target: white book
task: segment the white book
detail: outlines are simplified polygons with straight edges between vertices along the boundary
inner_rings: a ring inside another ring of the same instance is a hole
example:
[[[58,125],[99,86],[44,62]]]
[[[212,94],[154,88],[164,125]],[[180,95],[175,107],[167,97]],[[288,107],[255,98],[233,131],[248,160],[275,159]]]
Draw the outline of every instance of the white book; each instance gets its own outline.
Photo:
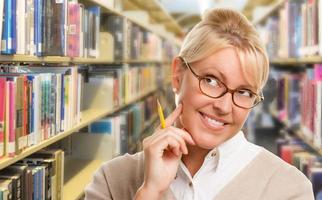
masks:
[[[33,144],[37,144],[37,143],[41,142],[42,138],[41,116],[42,112],[42,107],[41,103],[42,91],[41,84],[42,86],[42,75],[39,75],[35,76],[33,85],[34,97],[34,131]]]
[[[55,134],[59,133],[61,130],[60,124],[61,118],[61,99],[62,83],[61,85],[62,81],[62,74],[56,74],[56,132]]]
[[[16,16],[16,21],[17,39],[17,43],[16,41],[17,47],[16,54],[25,54],[26,52],[26,43],[25,45],[26,39],[26,1],[19,1],[19,4],[17,1]]]
[[[114,134],[113,132],[114,136],[114,156],[116,156],[120,155],[121,151],[121,143],[120,126],[121,126],[120,121],[120,116],[115,116],[114,119]]]
[[[35,55],[36,48],[35,45],[35,35],[34,33],[35,29],[34,10],[35,12],[34,5],[34,1],[32,0],[28,0],[28,5],[27,9],[28,15],[28,27],[27,27],[29,35],[28,46],[29,54],[33,56],[34,55]]]
[[[81,119],[81,109],[82,97],[83,81],[83,76],[80,74],[78,74],[77,92],[77,109],[76,113],[77,117],[77,122],[75,123],[80,123]]]
[[[113,107],[113,95],[114,79],[113,77],[103,76],[91,76],[93,77],[89,77],[89,81],[88,82],[84,84],[84,108],[86,109],[93,108],[97,108],[103,110],[111,110]]]
[[[316,84],[316,99],[315,104],[316,102],[314,121],[315,119],[314,125],[315,123],[314,130],[314,136],[313,141],[315,146],[320,148],[322,146],[321,129],[321,123],[322,115],[321,111],[322,95],[322,81],[317,81]]]
[[[322,14],[321,16],[322,10],[322,1],[320,0],[318,3],[318,13],[317,11],[318,15],[318,33],[319,49],[319,55],[322,55]]]

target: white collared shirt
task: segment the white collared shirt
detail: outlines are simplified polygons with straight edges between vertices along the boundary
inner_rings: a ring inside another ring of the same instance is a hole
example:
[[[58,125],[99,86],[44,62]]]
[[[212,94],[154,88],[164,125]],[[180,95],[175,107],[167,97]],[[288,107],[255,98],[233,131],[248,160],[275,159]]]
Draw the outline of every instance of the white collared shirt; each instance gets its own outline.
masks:
[[[239,131],[237,134],[217,148],[210,151],[205,158],[203,164],[196,174],[192,178],[190,173],[181,160],[180,162],[176,178],[170,183],[170,188],[175,196],[179,200],[183,199],[186,200],[205,200],[214,199],[219,192],[240,172],[255,158],[262,148],[247,141],[242,131]]]

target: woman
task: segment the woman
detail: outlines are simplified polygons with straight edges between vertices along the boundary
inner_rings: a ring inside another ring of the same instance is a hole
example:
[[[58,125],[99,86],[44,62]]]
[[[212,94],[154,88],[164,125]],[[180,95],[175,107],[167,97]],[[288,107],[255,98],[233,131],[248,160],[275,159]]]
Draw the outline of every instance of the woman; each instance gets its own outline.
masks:
[[[264,99],[261,91],[265,84],[268,76],[269,66],[267,55],[256,31],[244,16],[234,11],[226,9],[215,9],[207,12],[203,19],[189,33],[184,40],[179,56],[174,59],[172,65],[173,78],[172,83],[176,98],[177,108],[166,118],[166,129],[157,129],[154,134],[143,141],[143,151],[134,155],[126,155],[112,160],[103,165],[95,174],[93,180],[85,190],[86,199],[114,199],[119,200],[134,199],[182,199],[251,200],[255,199],[262,200],[288,199],[305,200],[314,199],[311,184],[303,174],[263,148],[250,143],[245,138],[241,129],[251,109]]]

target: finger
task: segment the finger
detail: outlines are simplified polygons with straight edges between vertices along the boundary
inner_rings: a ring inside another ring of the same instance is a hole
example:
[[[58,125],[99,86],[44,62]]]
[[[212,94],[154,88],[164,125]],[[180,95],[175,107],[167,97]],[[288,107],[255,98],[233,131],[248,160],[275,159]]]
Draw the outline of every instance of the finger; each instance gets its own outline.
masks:
[[[172,126],[170,127],[169,127],[172,131],[179,135],[187,142],[192,145],[195,145],[195,143],[193,139],[190,134],[186,131],[182,129],[180,129]]]
[[[173,137],[174,137],[174,139],[178,141],[180,145],[181,152],[184,154],[188,154],[188,148],[187,148],[185,140],[180,135],[175,133],[176,132],[169,132],[167,135],[165,134],[161,136],[161,138],[163,137],[167,137],[169,135]]]
[[[182,104],[180,103],[176,108],[165,120],[166,127],[168,127],[172,125],[181,114],[182,112]]]
[[[163,157],[164,151],[170,150],[173,153],[177,156],[180,156],[181,153],[180,148],[180,143],[172,136],[168,135],[166,136],[161,138],[151,143],[151,148],[154,149],[159,157]]]

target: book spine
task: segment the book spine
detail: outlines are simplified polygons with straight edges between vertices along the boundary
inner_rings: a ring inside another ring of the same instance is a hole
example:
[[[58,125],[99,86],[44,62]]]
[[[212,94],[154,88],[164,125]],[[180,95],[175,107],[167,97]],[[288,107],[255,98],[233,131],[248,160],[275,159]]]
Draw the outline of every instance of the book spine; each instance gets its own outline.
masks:
[[[16,36],[15,38],[16,30],[16,14],[15,16],[16,11],[15,6],[16,0],[5,0],[4,4],[5,4],[4,8],[5,6],[4,13],[5,11],[4,18],[4,24],[2,37],[1,54],[15,54],[16,52]]]
[[[6,79],[4,78],[0,78],[0,89],[1,87],[0,94],[0,158],[4,156],[5,151],[4,146],[5,124],[5,118],[6,100],[6,95],[7,91],[6,86]]]
[[[9,135],[8,154],[11,158],[12,157],[15,155],[16,150],[16,146],[15,141],[16,141],[15,124],[15,101],[16,85],[14,81],[10,81],[8,82],[9,86],[9,111],[8,109],[9,115]]]

